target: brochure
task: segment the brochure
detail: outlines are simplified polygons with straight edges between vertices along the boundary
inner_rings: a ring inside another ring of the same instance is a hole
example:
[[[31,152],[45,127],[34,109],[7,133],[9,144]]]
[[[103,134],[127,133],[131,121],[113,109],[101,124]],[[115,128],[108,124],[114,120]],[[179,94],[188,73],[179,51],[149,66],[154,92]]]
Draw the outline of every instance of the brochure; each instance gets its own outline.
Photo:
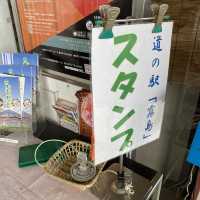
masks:
[[[22,112],[21,105],[20,84],[19,77],[5,76],[1,76],[0,79],[0,128],[8,127],[13,129],[21,126],[21,121],[22,117],[21,112]]]

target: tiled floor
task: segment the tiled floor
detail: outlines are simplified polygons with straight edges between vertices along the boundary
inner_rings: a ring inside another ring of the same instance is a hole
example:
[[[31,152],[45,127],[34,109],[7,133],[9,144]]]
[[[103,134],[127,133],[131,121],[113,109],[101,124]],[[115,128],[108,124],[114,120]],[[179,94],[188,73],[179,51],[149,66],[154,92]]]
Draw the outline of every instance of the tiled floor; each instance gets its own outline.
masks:
[[[9,143],[0,142],[0,200],[66,200],[64,199],[71,200],[93,200],[98,199],[88,191],[82,192],[75,188],[64,184],[58,181],[53,179],[44,173],[42,169],[36,166],[25,168],[20,169],[17,164],[18,162],[18,145]]]
[[[37,166],[28,167],[24,168],[18,168],[18,150],[19,146],[23,146],[22,142],[24,139],[20,140],[20,144],[15,144],[3,142],[0,142],[0,200],[84,200],[111,199],[116,200],[125,198],[110,198],[112,193],[109,192],[110,187],[114,177],[112,175],[108,178],[108,174],[104,174],[98,181],[92,191],[97,195],[95,196],[89,191],[82,192],[76,188],[65,184],[56,180],[44,173],[43,169]],[[135,199],[142,199],[137,197],[144,193],[145,187],[143,186],[148,184],[145,179],[135,174],[133,180],[138,183],[134,186],[136,190]],[[36,138],[31,138],[28,143],[37,143],[39,142]],[[161,199],[172,199],[165,195],[165,198],[161,197]],[[13,139],[19,139],[20,137],[16,136],[12,136]]]

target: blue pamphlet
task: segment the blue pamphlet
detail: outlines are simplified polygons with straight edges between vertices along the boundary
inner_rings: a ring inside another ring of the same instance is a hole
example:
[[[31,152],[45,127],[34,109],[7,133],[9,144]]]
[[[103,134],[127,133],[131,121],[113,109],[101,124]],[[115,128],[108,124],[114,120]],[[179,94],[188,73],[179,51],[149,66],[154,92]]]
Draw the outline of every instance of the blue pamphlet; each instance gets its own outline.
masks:
[[[1,120],[3,124],[1,128],[5,127],[10,128],[18,127],[29,128],[27,129],[32,129],[32,105],[33,97],[32,99],[33,83],[33,79],[31,75],[31,69],[23,66],[11,66],[11,64],[8,68],[8,66],[1,66],[0,69],[0,91],[1,101],[2,99],[5,103],[7,99],[2,98],[5,97],[9,97],[10,101],[9,100],[10,104],[9,111],[7,107],[4,107],[7,109],[2,111],[2,112],[4,119],[1,119]],[[4,112],[9,112],[10,115],[5,118]],[[17,115],[13,118],[13,117],[10,113],[14,114],[18,114],[18,118]],[[4,80],[9,78],[9,82]],[[7,83],[6,88],[4,82]],[[10,126],[11,122],[13,127]],[[18,97],[15,96],[18,94]],[[23,69],[26,68],[26,70]]]
[[[5,66],[12,66],[19,67],[23,66],[25,70],[26,69],[31,70],[32,75],[34,83],[33,86],[33,91],[35,94],[36,88],[36,83],[38,78],[39,70],[39,58],[38,54],[20,53],[0,53],[0,67]],[[26,74],[23,75],[27,76]]]
[[[39,68],[39,58],[37,54],[17,53],[0,53],[0,130],[5,129],[10,133],[14,131],[18,128],[25,130],[33,130],[32,121],[35,116],[32,111],[33,107],[36,103],[36,95],[37,83]]]
[[[22,113],[21,104],[20,85],[20,81],[19,77],[5,76],[1,77],[0,78],[0,127],[10,127],[14,128],[22,126],[21,125],[21,121]]]
[[[190,149],[189,152],[187,159],[187,161],[191,163],[196,166],[200,167],[200,122],[199,122],[197,127],[193,141]]]
[[[22,65],[16,66],[18,65],[0,65],[0,73],[5,74],[13,75],[15,76],[19,76],[32,77],[33,79],[33,89],[36,90],[36,72],[30,67]]]
[[[0,53],[0,65],[18,65],[35,66],[39,66],[39,59],[37,54],[20,53]]]

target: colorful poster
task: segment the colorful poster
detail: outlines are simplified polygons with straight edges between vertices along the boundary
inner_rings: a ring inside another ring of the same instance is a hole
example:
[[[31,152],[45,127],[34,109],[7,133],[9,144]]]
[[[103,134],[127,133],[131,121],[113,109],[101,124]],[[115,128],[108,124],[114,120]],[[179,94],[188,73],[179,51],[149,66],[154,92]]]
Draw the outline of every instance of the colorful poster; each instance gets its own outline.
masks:
[[[32,117],[34,122],[36,121],[36,113],[31,111],[33,110],[31,109],[35,110],[36,103],[37,99],[36,100],[37,81],[39,78],[39,58],[38,54],[22,53],[10,53],[6,52],[4,53],[0,53],[0,73],[3,73],[11,75],[19,76],[20,80],[20,84],[21,106],[21,110],[22,108],[21,114],[23,118],[22,125],[24,127],[26,127],[30,129],[32,126]],[[27,92],[33,93],[27,96]],[[35,128],[35,126],[32,127]]]
[[[153,23],[144,24],[126,25],[117,26],[113,27],[114,37],[111,39],[98,39],[103,28],[94,28],[92,31],[92,52],[91,56],[92,70],[93,113],[93,123],[95,164],[101,163],[123,154],[131,151],[143,145],[158,139],[160,135],[165,103],[165,99],[169,62],[173,22],[166,22],[162,24],[163,31],[160,33],[152,33],[154,25]]]
[[[109,4],[120,8],[120,13],[119,18],[122,19],[132,15],[132,0],[36,0],[17,0],[18,7],[21,26],[24,45],[26,51],[30,51],[38,53],[40,56],[40,65],[45,68],[85,79],[90,79],[91,70],[90,59],[90,45],[91,27],[96,25],[96,21],[100,19],[100,15],[98,10],[100,5],[105,4]]]
[[[19,9],[20,20],[22,28],[22,32],[24,41],[25,49],[29,51],[41,44],[47,41],[47,39],[63,31],[83,18],[87,16],[99,8],[97,7],[102,4],[109,3],[111,0],[99,0],[97,1],[85,0],[36,0],[38,1],[32,0],[17,0],[18,9]]]

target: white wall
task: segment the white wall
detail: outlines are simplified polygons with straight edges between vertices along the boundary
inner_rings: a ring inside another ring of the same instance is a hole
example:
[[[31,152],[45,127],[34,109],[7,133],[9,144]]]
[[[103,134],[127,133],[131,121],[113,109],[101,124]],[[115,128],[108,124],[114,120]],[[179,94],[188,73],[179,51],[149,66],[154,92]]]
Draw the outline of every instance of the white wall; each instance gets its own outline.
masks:
[[[0,0],[0,51],[3,52],[12,52],[16,51],[16,44],[13,29],[11,20],[10,15],[8,4],[7,0]]]

